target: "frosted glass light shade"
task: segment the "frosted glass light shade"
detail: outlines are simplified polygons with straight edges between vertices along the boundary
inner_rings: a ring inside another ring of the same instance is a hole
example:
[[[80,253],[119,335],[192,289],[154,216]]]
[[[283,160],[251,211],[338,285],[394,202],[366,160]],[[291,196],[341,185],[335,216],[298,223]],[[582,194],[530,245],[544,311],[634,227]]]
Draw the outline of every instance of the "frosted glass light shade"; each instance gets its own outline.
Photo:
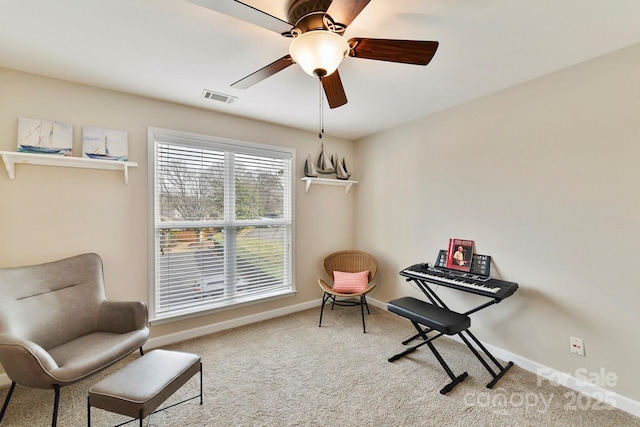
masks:
[[[323,76],[332,74],[347,55],[349,51],[349,46],[346,40],[341,36],[335,33],[324,30],[316,30],[304,33],[293,39],[289,48],[289,52],[294,61],[299,64],[306,73],[312,76]]]

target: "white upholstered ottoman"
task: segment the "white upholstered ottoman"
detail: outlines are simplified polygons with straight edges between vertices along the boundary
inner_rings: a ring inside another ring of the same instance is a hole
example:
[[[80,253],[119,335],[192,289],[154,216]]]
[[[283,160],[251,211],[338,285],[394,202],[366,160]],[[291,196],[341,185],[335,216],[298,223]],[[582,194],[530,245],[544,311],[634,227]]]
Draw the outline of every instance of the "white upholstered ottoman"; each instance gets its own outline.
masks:
[[[88,426],[91,426],[91,406],[138,419],[141,427],[144,419],[190,379],[194,375],[200,371],[200,394],[172,405],[170,407],[199,397],[202,405],[202,363],[199,355],[188,353],[156,349],[137,359],[120,370],[102,380],[90,388],[88,396]]]

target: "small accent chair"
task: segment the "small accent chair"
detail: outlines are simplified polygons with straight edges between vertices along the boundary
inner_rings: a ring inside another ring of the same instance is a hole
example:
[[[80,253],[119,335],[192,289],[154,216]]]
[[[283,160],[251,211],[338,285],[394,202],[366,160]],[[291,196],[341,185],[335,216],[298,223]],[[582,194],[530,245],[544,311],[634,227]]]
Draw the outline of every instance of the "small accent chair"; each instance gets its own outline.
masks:
[[[0,424],[17,383],[27,387],[46,389],[53,389],[55,393],[52,426],[56,426],[61,387],[70,385],[97,373],[138,349],[143,354],[142,348],[149,336],[147,306],[142,302],[111,301],[105,298],[102,261],[97,254],[84,254],[43,264],[20,267],[0,268],[0,362],[12,382],[0,414]]]
[[[366,306],[368,314],[371,314],[366,299],[366,294],[375,288],[376,284],[372,282],[376,275],[377,269],[377,259],[372,255],[365,252],[354,250],[347,250],[333,253],[329,255],[324,259],[323,264],[324,269],[327,275],[331,278],[332,284],[328,284],[325,280],[319,278],[318,282],[323,291],[322,303],[320,317],[319,326],[321,328],[324,306],[327,301],[331,299],[331,307],[333,311],[334,305],[345,306],[360,306],[362,316],[363,332],[366,333],[364,307]],[[336,277],[342,273],[360,273],[368,271],[368,276],[359,288],[359,290],[345,291],[340,291],[336,286]]]

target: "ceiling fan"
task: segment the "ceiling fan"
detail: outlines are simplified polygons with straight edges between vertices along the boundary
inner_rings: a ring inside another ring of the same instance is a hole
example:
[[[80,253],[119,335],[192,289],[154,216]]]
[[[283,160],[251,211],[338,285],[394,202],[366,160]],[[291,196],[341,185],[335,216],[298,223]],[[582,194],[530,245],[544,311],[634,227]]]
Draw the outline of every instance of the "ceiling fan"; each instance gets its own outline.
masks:
[[[343,36],[347,27],[372,0],[289,0],[287,10],[288,22],[282,20],[258,9],[236,0],[189,0],[193,3],[276,32],[292,39],[288,54],[255,72],[233,83],[231,87],[245,89],[281,71],[294,63],[298,63],[306,73],[320,79],[330,108],[339,107],[347,103],[346,95],[337,67],[347,56],[366,59],[421,65],[427,65],[435,54],[439,43],[435,41],[402,40],[353,37],[347,41]]]

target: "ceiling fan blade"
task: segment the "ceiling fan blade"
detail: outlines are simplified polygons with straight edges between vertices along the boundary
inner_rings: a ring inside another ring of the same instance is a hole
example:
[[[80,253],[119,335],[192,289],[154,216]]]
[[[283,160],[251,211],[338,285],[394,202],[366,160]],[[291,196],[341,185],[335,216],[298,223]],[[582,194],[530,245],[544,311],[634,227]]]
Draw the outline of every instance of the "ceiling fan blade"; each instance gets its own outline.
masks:
[[[338,70],[330,75],[322,77],[321,80],[324,91],[329,105],[331,109],[339,107],[346,104],[347,102],[346,94],[339,75]]]
[[[345,27],[351,24],[351,23],[369,3],[372,0],[333,0],[326,13],[337,23],[344,25]]]
[[[245,89],[271,76],[293,64],[293,61],[290,55],[286,55],[270,64],[232,84],[231,87],[242,89]]]
[[[239,1],[233,0],[189,0],[190,2],[221,13],[256,25],[281,34],[288,34],[292,28],[291,24],[267,13]]]
[[[350,50],[349,55],[358,58],[421,65],[427,65],[431,60],[435,54],[439,44],[437,41],[398,40],[386,39],[355,38],[349,39]]]

